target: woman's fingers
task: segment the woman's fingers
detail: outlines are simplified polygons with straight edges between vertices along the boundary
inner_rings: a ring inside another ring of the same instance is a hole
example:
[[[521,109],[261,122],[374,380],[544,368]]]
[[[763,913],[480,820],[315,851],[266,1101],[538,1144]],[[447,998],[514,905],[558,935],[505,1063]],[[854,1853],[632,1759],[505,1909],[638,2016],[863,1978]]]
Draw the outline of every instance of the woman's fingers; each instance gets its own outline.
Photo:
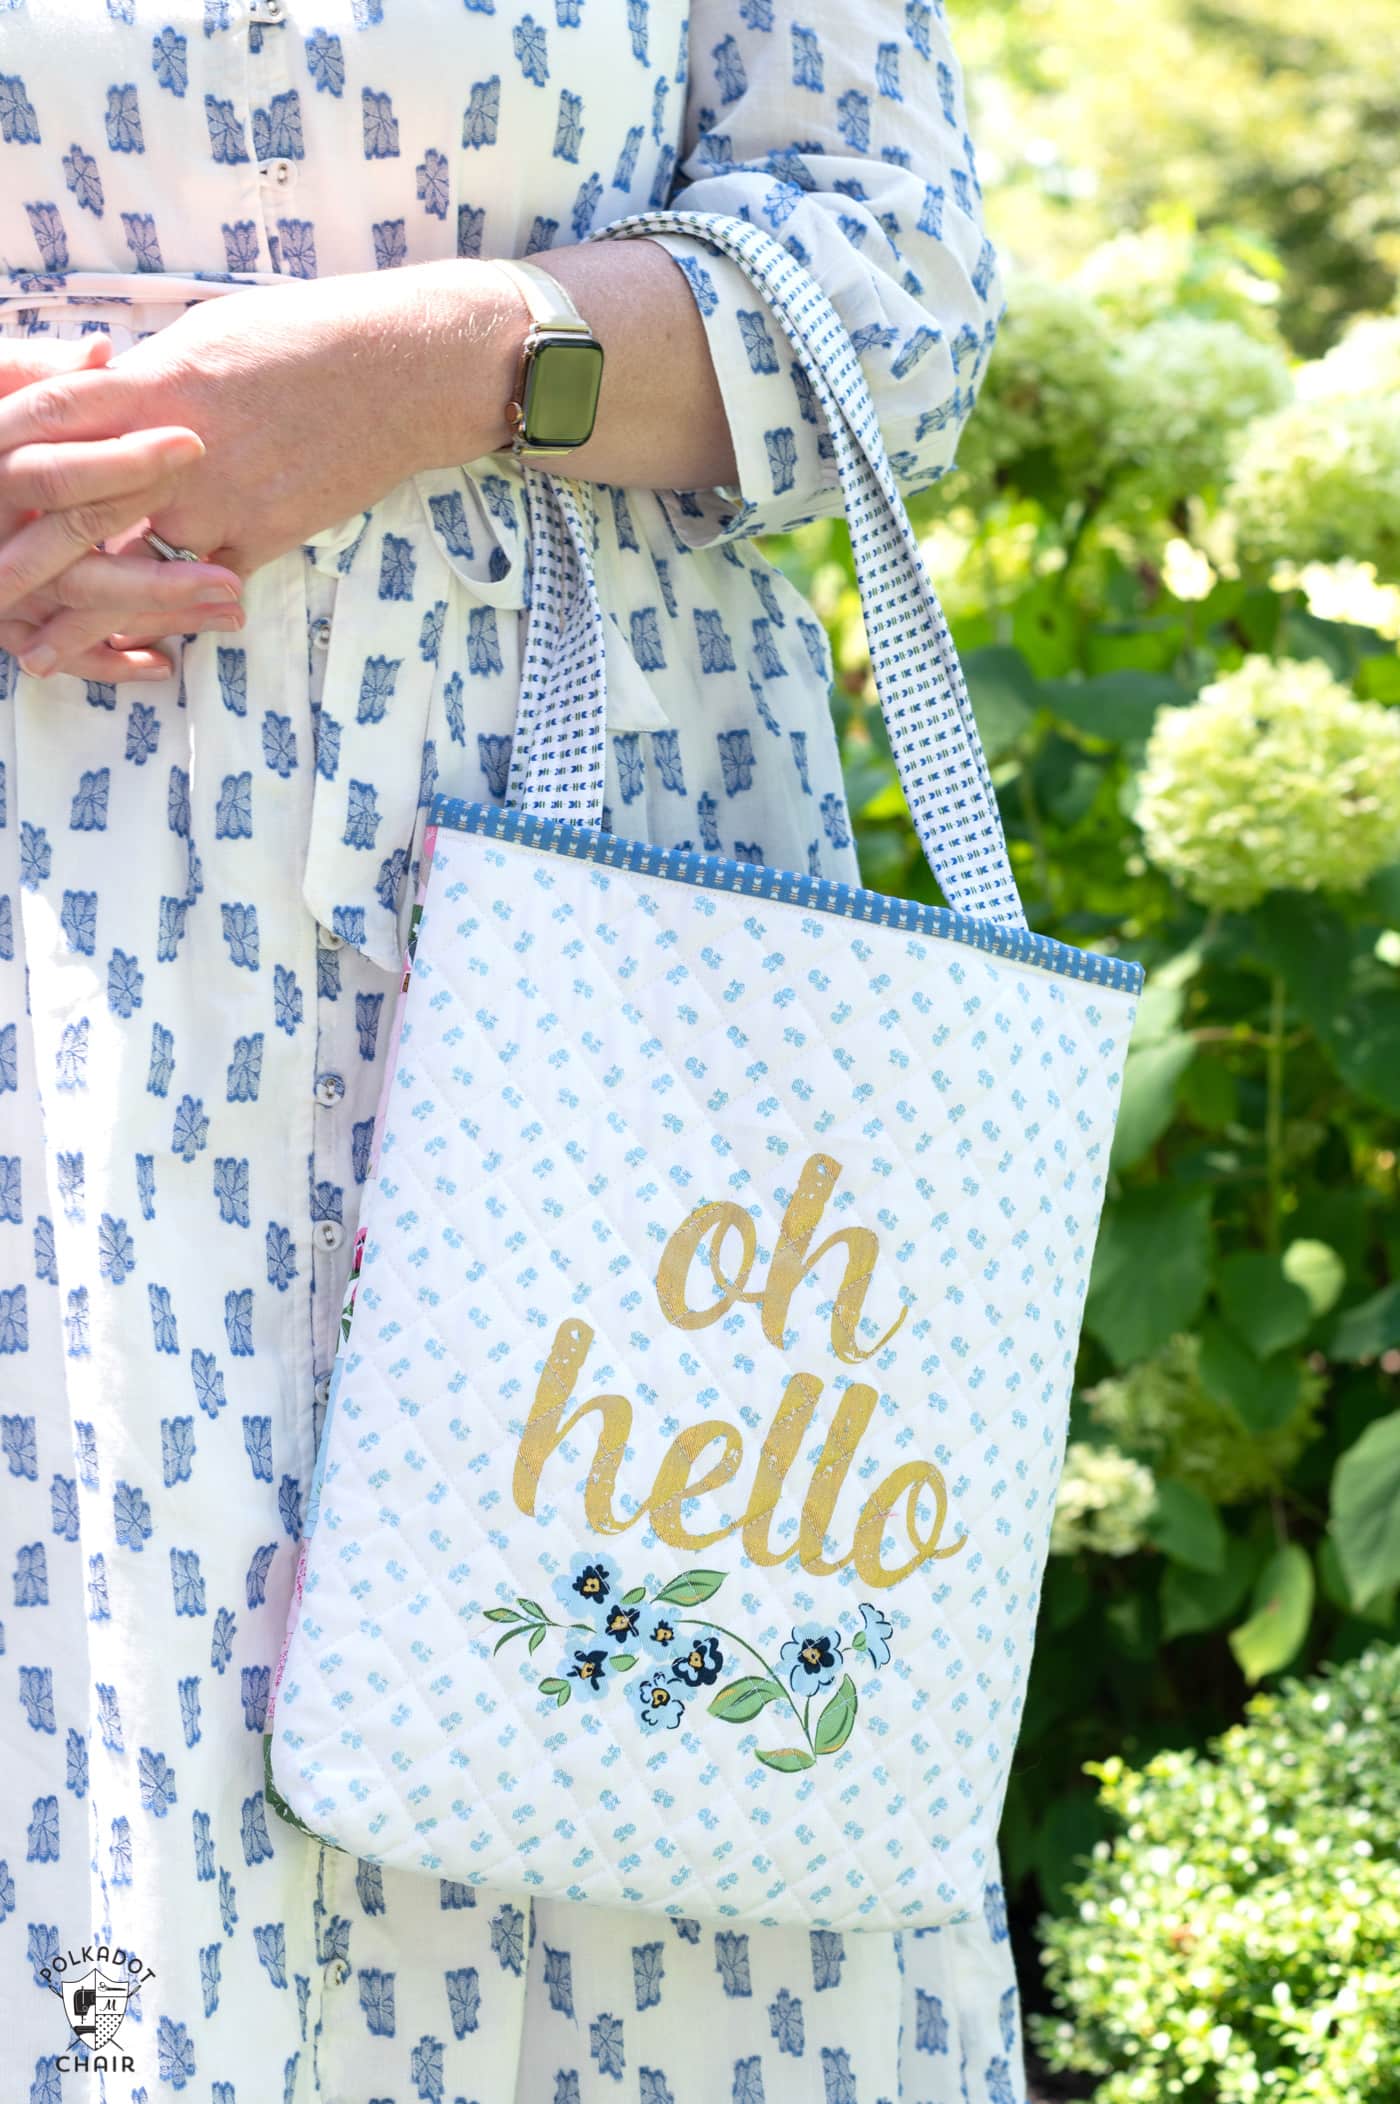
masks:
[[[28,512],[84,514],[85,510],[108,499],[142,494],[147,509],[158,508],[153,501],[156,485],[167,487],[175,472],[203,456],[204,446],[197,434],[179,426],[133,431],[103,439],[22,443],[0,454],[0,510],[20,514]]]
[[[105,640],[91,646],[66,669],[75,677],[107,683],[170,677],[174,669],[171,661],[157,650],[147,647],[127,647]],[[0,648],[8,651],[22,661],[33,633],[31,626],[6,619],[0,619]]]
[[[0,339],[0,397],[56,373],[106,365],[111,354],[111,337],[99,331],[73,338],[37,337]]]
[[[185,612],[198,603],[215,601],[238,602],[243,584],[237,572],[221,565],[167,561],[150,553],[139,539],[134,550],[115,553],[94,551],[77,558],[62,574],[8,610],[15,618],[38,621],[68,610],[105,614],[107,631],[153,617],[165,617],[166,633],[178,628]]]
[[[129,493],[105,496],[58,511],[44,512],[15,526],[0,546],[0,614],[12,613],[23,598],[52,581],[109,536],[158,510],[173,492],[173,474],[151,484],[149,480]]]
[[[58,671],[87,677],[99,676],[86,669],[94,650],[105,663],[110,647],[119,651],[171,637],[208,631],[234,631],[246,624],[243,610],[225,599],[162,611],[149,608],[143,612],[123,613],[115,626],[111,612],[69,609],[33,627],[15,651],[25,671],[42,678]]]

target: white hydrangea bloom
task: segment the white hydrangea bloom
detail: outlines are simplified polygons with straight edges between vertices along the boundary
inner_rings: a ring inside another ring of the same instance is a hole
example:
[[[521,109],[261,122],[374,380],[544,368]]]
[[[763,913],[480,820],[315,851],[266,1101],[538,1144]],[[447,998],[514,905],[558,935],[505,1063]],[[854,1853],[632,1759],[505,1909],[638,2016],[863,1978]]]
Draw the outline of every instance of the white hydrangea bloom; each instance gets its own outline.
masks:
[[[1253,421],[1235,453],[1223,498],[1234,516],[1239,552],[1248,560],[1334,561],[1342,557],[1374,564],[1382,581],[1400,580],[1400,418],[1394,394],[1299,400]]]
[[[1299,400],[1316,401],[1344,398],[1388,398],[1393,405],[1400,397],[1400,313],[1358,316],[1351,322],[1339,340],[1322,358],[1302,364],[1294,373],[1295,393]]]
[[[1379,868],[1400,857],[1400,710],[1356,700],[1321,660],[1280,660],[1251,654],[1238,669],[1205,687],[1195,704],[1158,711],[1138,782],[1137,816],[1148,858],[1204,904],[1244,910],[1275,889],[1354,891]]]
[[[1007,293],[1007,310],[979,393],[977,410],[959,437],[957,467],[965,475],[979,481],[1022,453],[1047,448],[1071,482],[1087,476],[1100,461],[1103,431],[1112,425],[1118,398],[1114,344],[1108,325],[1079,291],[1029,275],[1017,275]]]
[[[1068,1555],[1080,1550],[1121,1557],[1141,1547],[1156,1497],[1156,1482],[1150,1470],[1112,1446],[1096,1447],[1086,1442],[1071,1442],[1067,1448],[1052,1525],[1050,1554]]]
[[[1117,418],[1104,438],[1106,458],[1133,471],[1140,485],[1167,503],[1185,493],[1221,485],[1246,425],[1293,400],[1289,364],[1282,350],[1256,339],[1233,321],[1200,319],[1178,314],[1157,319],[1124,340],[1117,352],[1120,386]]]

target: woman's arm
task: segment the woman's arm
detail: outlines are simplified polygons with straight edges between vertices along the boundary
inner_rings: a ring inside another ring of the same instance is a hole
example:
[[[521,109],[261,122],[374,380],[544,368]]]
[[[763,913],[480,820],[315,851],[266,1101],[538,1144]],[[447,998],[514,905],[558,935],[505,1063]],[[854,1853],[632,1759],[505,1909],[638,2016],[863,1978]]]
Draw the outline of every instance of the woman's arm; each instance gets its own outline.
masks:
[[[737,470],[726,409],[691,286],[675,262],[653,241],[588,243],[551,250],[532,258],[564,287],[604,347],[604,370],[593,434],[584,445],[536,464],[572,478],[635,487],[710,488],[734,483]],[[422,410],[404,419],[414,443],[416,469],[471,462],[508,443],[506,407],[514,391],[520,348],[530,318],[520,297],[504,279],[469,260],[407,266],[380,283],[399,314],[401,385],[422,396]]]

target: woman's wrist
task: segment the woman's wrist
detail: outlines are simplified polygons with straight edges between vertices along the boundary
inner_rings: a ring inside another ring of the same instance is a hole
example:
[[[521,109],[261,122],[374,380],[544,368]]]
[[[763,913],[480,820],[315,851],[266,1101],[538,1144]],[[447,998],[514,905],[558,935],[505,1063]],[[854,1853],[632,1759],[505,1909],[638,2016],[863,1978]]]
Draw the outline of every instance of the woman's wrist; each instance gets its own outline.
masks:
[[[376,278],[389,297],[390,310],[380,334],[379,354],[384,363],[384,391],[394,427],[394,447],[407,463],[405,474],[472,462],[508,445],[511,434],[506,410],[515,390],[521,347],[530,319],[522,299],[503,276],[471,258],[402,267]]]

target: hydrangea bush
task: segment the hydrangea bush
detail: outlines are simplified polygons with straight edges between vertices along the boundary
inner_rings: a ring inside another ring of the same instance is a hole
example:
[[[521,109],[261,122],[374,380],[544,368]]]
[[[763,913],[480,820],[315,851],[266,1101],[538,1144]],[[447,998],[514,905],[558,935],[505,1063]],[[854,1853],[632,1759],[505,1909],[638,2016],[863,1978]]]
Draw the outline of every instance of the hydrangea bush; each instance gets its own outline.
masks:
[[[1030,2017],[1028,2027],[1053,2068],[1100,2075],[1095,2104],[1158,2104],[1178,2096],[1215,2104],[1393,2104],[1400,2095],[1400,1649],[1375,1644],[1358,1659],[1248,1701],[1246,1721],[1226,1731],[1207,1751],[1161,1751],[1137,1771],[1114,1756],[1092,1765],[1119,1831],[1095,1845],[1086,1873],[1068,1888],[1074,1911],[1050,1926],[1043,1946],[1048,1977],[1065,2014]]]
[[[1400,332],[1387,315],[1299,362],[1257,294],[1269,259],[1235,267],[1226,244],[1172,237],[1115,242],[1059,284],[1010,269],[1007,310],[954,471],[909,506],[961,652],[1030,926],[1071,944],[1139,958],[1147,970],[1110,1157],[1036,1637],[999,1840],[1013,1922],[1078,1920],[1072,1880],[1115,1814],[1090,1781],[1109,1754],[1147,1774],[1158,1755],[1182,1763],[1239,1722],[1251,1689],[1349,1661],[1400,1634],[1400,761],[1400,419],[1383,388]],[[1177,1964],[1170,1866],[1137,1886],[1142,1912],[1065,1941],[1055,1980],[1067,2066],[1117,2070],[1099,2104],[1181,2098],[1365,2104],[1400,2091],[1364,2087],[1377,2026],[1374,1951],[1329,1872],[1351,1844],[1342,1810],[1324,1843],[1322,1817],[1266,1927],[1264,1972],[1248,1973],[1249,1917],[1212,1886],[1187,1895],[1221,1942],[1221,1975],[1196,1992]],[[939,897],[914,840],[870,681],[843,523],[821,520],[774,549],[833,631],[838,724],[866,882],[915,900]],[[1249,1860],[1255,1830],[1233,1798],[1221,1847]],[[1132,2015],[1111,2032],[1105,1985],[1121,1978]],[[1155,2018],[1156,1966],[1182,1999]],[[1340,2080],[1347,2051],[1362,2072],[1353,2093]]]

